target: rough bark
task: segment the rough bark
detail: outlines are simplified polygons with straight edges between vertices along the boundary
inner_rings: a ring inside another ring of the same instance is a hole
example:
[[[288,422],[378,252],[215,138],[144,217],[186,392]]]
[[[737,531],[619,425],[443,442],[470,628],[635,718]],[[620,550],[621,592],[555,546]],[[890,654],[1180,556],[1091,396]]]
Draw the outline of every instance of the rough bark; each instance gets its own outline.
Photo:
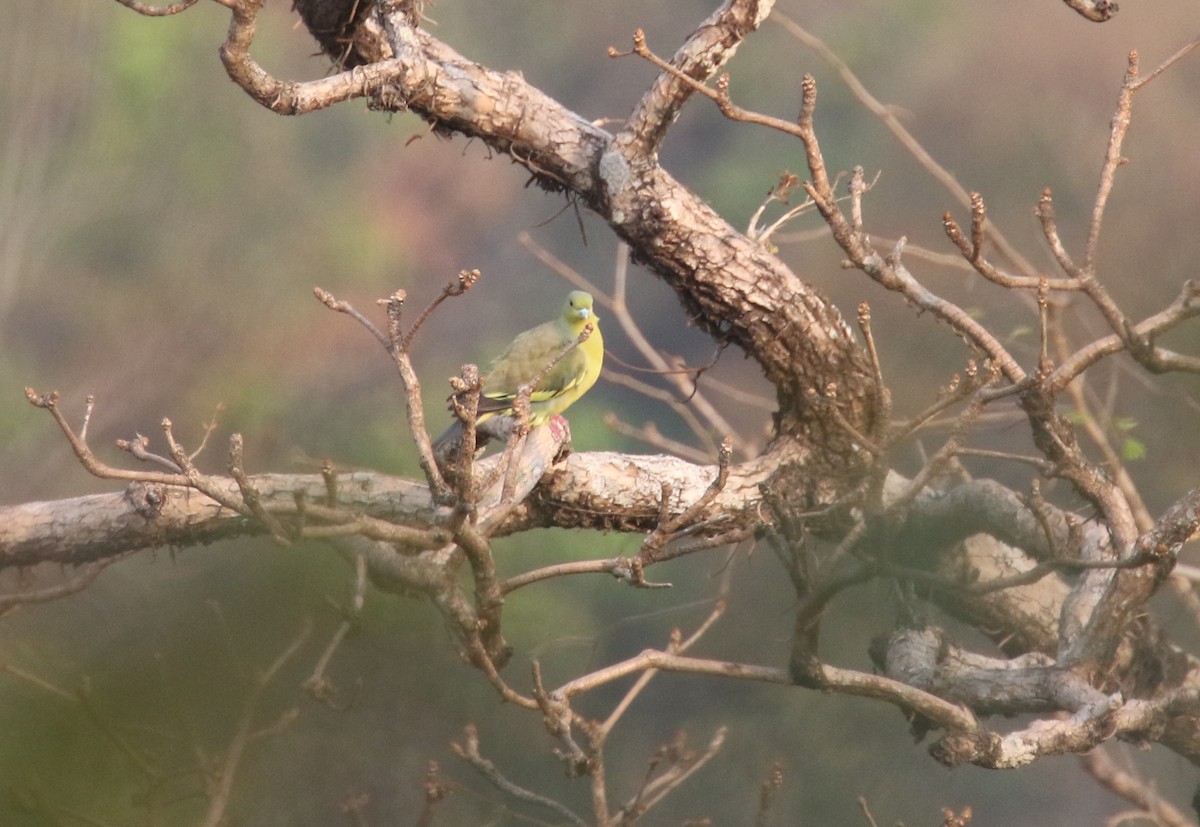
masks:
[[[848,216],[830,188],[812,125],[815,85],[804,79],[805,106],[796,124],[745,113],[705,85],[772,10],[771,0],[729,0],[703,21],[672,57],[621,128],[611,133],[591,124],[513,73],[498,73],[470,61],[420,27],[420,4],[297,1],[313,36],[345,70],[321,80],[293,84],[273,78],[250,57],[259,0],[229,0],[234,19],[221,55],[231,79],[274,113],[298,115],[358,97],[383,110],[416,112],[444,134],[465,134],[518,161],[545,189],[565,194],[601,217],[647,267],[674,290],[692,320],[721,344],[735,345],[758,363],[777,393],[776,434],[765,454],[749,462],[698,466],[672,458],[596,453],[555,460],[559,446],[542,444],[522,463],[520,496],[474,497],[470,468],[450,495],[429,461],[427,485],[367,475],[341,477],[334,495],[328,479],[269,476],[204,482],[174,478],[99,497],[0,511],[0,567],[48,560],[79,564],[153,544],[196,544],[245,533],[271,533],[279,539],[355,532],[342,551],[363,559],[380,587],[424,591],[451,621],[465,654],[510,702],[543,712],[555,737],[591,731],[567,706],[571,695],[633,670],[668,669],[776,682],[788,679],[782,669],[682,658],[675,648],[575,679],[562,689],[528,698],[506,684],[498,671],[510,653],[499,630],[504,598],[539,573],[501,583],[490,558],[489,538],[545,525],[647,533],[636,561],[593,561],[593,566],[645,587],[644,568],[661,560],[668,542],[768,538],[797,589],[798,608],[790,678],[806,686],[885,700],[914,715],[919,731],[944,730],[932,751],[942,762],[1011,768],[1050,754],[1086,750],[1112,737],[1158,740],[1200,764],[1200,663],[1171,643],[1145,612],[1146,602],[1167,576],[1179,547],[1200,525],[1197,491],[1184,496],[1150,528],[1138,527],[1130,497],[1083,453],[1070,423],[1057,412],[1057,395],[1075,377],[1061,371],[1125,348],[1146,365],[1191,365],[1184,358],[1163,362],[1150,339],[1169,323],[1125,321],[1090,274],[1065,265],[1064,289],[1085,291],[1109,319],[1116,339],[1081,349],[1055,369],[1046,356],[1028,371],[976,320],[922,286],[901,261],[903,245],[881,254],[861,225],[862,172],[852,178]],[[948,324],[990,358],[956,400],[968,407],[943,449],[911,481],[887,476],[888,447],[902,428],[886,419],[887,395],[874,375],[869,354],[832,304],[757,241],[737,231],[659,165],[657,153],[681,107],[696,93],[709,94],[729,117],[771,125],[802,140],[812,174],[808,192],[854,267]],[[880,676],[832,667],[819,657],[819,624],[825,608],[848,584],[888,577],[994,641],[991,654],[966,652],[922,612],[903,605],[896,631],[874,645]],[[1041,455],[1039,471],[1067,479],[1098,514],[1089,522],[992,482],[960,479],[952,466],[973,416],[1006,393],[1018,399]],[[1001,277],[980,257],[985,231],[982,199],[974,199],[971,239],[947,220],[947,229],[973,267],[993,281]],[[1005,735],[982,726],[977,716],[1032,714],[1047,717]],[[1162,315],[1173,325],[1198,312],[1194,284]],[[1049,280],[1028,273],[1008,286],[1036,287],[1044,303]],[[814,532],[837,545],[819,560],[805,543]],[[471,571],[474,599],[455,583],[459,570]],[[1112,138],[1109,156],[1119,160],[1119,137]],[[383,343],[395,356],[399,337]]]

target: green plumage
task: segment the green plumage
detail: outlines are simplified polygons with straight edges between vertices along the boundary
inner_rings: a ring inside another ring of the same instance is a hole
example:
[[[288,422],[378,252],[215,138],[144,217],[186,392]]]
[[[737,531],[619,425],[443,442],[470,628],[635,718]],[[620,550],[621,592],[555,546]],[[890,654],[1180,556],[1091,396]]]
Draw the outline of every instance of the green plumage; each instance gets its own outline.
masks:
[[[582,291],[575,291],[570,294],[559,318],[521,333],[492,364],[485,376],[479,409],[479,421],[498,414],[509,415],[520,385],[530,381],[549,364],[554,357],[581,334],[586,324],[594,327],[587,339],[561,359],[536,386],[530,398],[530,425],[535,426],[564,411],[595,384],[601,370],[604,351],[598,320],[594,314],[592,295]]]
[[[592,296],[584,291],[572,291],[558,318],[519,334],[492,363],[484,376],[477,421],[480,425],[494,418],[512,416],[513,404],[521,385],[531,381],[590,324],[592,328],[588,338],[560,359],[535,387],[530,397],[529,425],[538,426],[564,411],[595,384],[601,371],[604,349],[598,319],[594,313]],[[436,442],[435,447],[441,450],[461,436],[462,424],[456,421]],[[486,438],[490,429],[481,427],[480,436]]]

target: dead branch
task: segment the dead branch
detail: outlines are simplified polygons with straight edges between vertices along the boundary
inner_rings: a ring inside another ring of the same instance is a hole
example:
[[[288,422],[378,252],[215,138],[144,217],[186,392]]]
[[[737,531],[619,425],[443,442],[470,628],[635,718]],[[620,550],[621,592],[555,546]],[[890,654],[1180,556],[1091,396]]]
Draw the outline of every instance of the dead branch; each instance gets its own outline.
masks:
[[[240,769],[246,750],[252,741],[274,730],[254,730],[263,692],[284,666],[303,646],[311,632],[311,625],[306,624],[289,644],[265,670],[254,678],[247,694],[233,735],[226,749],[224,758],[208,794],[209,806],[202,823],[206,827],[217,827],[225,822],[234,782]],[[284,714],[275,727],[286,726],[295,716]]]
[[[463,742],[455,742],[451,745],[457,755],[465,760],[495,787],[512,798],[549,810],[579,827],[587,827],[587,823],[567,807],[559,802],[521,787],[506,778],[492,762],[480,755],[478,734],[474,725],[467,725]]]
[[[742,109],[730,101],[728,76],[707,83],[772,11],[771,0],[727,0],[668,61],[652,53],[639,29],[632,50],[660,72],[615,136],[582,120],[513,74],[494,73],[461,57],[422,30],[412,4],[380,4],[374,15],[380,60],[316,81],[288,83],[269,76],[250,56],[261,0],[218,0],[233,12],[221,55],[230,76],[253,98],[276,113],[299,114],[358,97],[388,111],[414,110],[443,132],[461,131],[516,159],[544,186],[563,189],[597,212],[679,295],[692,317],[722,345],[736,343],[761,364],[778,395],[775,442],[760,460],[732,467],[728,441],[714,470],[671,459],[596,453],[554,464],[561,437],[528,432],[528,385],[515,407],[513,436],[494,465],[474,464],[477,382],[464,375],[467,446],[457,479],[446,481],[432,453],[409,349],[414,336],[453,285],[403,332],[403,290],[385,299],[386,332],[323,290],[321,302],[360,321],[392,356],[403,384],[426,483],[404,491],[401,521],[347,507],[361,501],[377,508],[381,488],[348,492],[365,478],[327,473],[285,489],[244,469],[240,436],[232,439],[227,478],[204,474],[164,420],[169,459],[151,453],[143,437],[125,444],[130,454],[169,470],[137,473],[103,465],[87,445],[90,399],[78,434],[63,419],[55,395],[27,397],[52,413],[84,467],[98,476],[135,482],[120,513],[148,543],[200,538],[264,531],[284,543],[300,537],[331,537],[356,562],[356,614],[366,585],[425,593],[445,617],[465,655],[506,701],[543,714],[574,766],[591,774],[598,821],[632,821],[718,751],[722,729],[699,759],[668,749],[615,820],[609,819],[603,741],[644,685],[660,670],[814,688],[889,702],[927,727],[946,731],[933,750],[942,762],[1009,768],[1046,755],[1085,750],[1116,736],[1170,740],[1169,724],[1200,709],[1200,670],[1193,659],[1156,641],[1157,628],[1141,614],[1183,544],[1200,530],[1200,488],[1185,495],[1151,524],[1140,500],[1086,455],[1057,406],[1063,389],[1103,357],[1125,351],[1149,371],[1200,371],[1200,359],[1159,348],[1154,339],[1197,313],[1200,290],[1190,281],[1168,309],[1135,324],[1097,279],[1098,241],[1129,124],[1133,94],[1197,44],[1141,79],[1132,53],[1111,129],[1084,251],[1074,259],[1062,242],[1048,189],[1037,207],[1043,233],[1065,279],[1035,273],[989,224],[982,195],[966,193],[839,62],[843,77],[937,178],[970,207],[969,230],[945,216],[944,228],[966,262],[983,277],[1008,289],[1037,289],[1042,353],[1027,371],[998,336],[957,305],[933,293],[904,265],[905,238],[880,249],[864,224],[866,177],[857,167],[840,196],[816,137],[814,80],[804,76],[802,111],[794,123]],[[523,692],[499,673],[511,652],[500,631],[503,598],[519,587],[569,573],[600,570],[646,586],[642,566],[721,541],[769,532],[800,597],[792,670],[686,655],[678,633],[667,646],[577,677],[548,693],[535,667],[533,692]],[[697,93],[711,99],[730,120],[767,126],[802,141],[812,180],[803,187],[852,267],[948,325],[988,362],[907,424],[895,425],[867,309],[860,310],[861,347],[837,310],[775,259],[763,243],[779,222],[753,237],[738,233],[658,166],[656,156],[681,108]],[[1016,658],[974,656],[942,638],[941,629],[903,629],[886,643],[881,676],[819,662],[813,633],[824,607],[849,584],[879,576],[933,585],[931,598],[991,637]],[[1032,428],[1038,472],[1067,479],[1095,513],[1086,525],[1044,502],[1038,489],[1027,499],[996,484],[962,482],[943,492],[942,479],[965,480],[959,456],[1014,457],[965,445],[985,406],[1007,396],[1016,398]],[[492,554],[491,538],[542,524],[650,532],[637,558],[563,564],[500,580]],[[1056,290],[1083,292],[1112,333],[1051,360],[1049,295]],[[961,402],[967,403],[942,446],[909,481],[888,474],[888,450],[934,416]],[[634,674],[639,678],[603,724],[593,727],[570,710],[571,698]],[[1174,663],[1187,674],[1157,675],[1154,685],[1125,685],[1116,658],[1123,649]],[[254,733],[248,706],[217,785],[208,822],[221,820],[232,774]],[[977,715],[1025,713],[1046,716],[1005,735],[983,728]],[[581,824],[580,818],[505,780],[490,768],[496,786]],[[980,535],[1008,574],[980,573],[970,546]],[[812,560],[803,538],[814,530],[839,541],[827,560]],[[1088,19],[1109,19],[1115,3],[1065,0]],[[35,543],[0,546],[0,566],[23,564]],[[987,242],[997,246],[1019,272],[1006,272],[983,255]],[[483,768],[476,734],[470,729],[464,757]],[[152,11],[136,0],[121,0],[145,15],[182,11],[188,2]],[[1013,604],[1036,587],[1049,598],[1018,610]],[[202,523],[184,521],[194,498],[204,510]],[[473,596],[458,581],[464,564],[472,571]],[[946,814],[946,824],[970,821],[970,810]],[[614,303],[625,311],[623,264]],[[722,421],[714,409],[701,413],[710,425]],[[586,735],[588,750],[575,742],[572,727]]]
[[[331,706],[338,691],[326,675],[329,663],[349,632],[357,625],[365,600],[368,570],[365,556],[358,554],[355,558],[355,584],[350,603],[344,610],[344,619],[315,664],[312,675],[304,681],[303,687],[314,699]]]
[[[1113,17],[1120,8],[1114,0],[1063,0],[1064,3],[1083,17],[1093,22],[1105,22]]]
[[[135,0],[116,0],[121,4],[144,16],[167,16],[182,12],[196,4],[199,0],[177,0],[164,6],[155,6]]]
[[[1081,766],[1099,783],[1111,792],[1127,800],[1136,806],[1149,818],[1162,827],[1192,827],[1195,822],[1160,796],[1156,791],[1153,784],[1131,773],[1121,769],[1109,754],[1105,747],[1100,747],[1087,753],[1081,754],[1078,759]]]

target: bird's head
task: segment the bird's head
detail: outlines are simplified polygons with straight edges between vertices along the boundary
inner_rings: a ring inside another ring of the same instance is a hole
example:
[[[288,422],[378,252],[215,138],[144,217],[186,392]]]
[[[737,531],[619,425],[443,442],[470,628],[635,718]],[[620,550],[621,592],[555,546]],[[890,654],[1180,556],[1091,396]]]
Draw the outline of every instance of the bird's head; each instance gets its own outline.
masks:
[[[585,291],[573,291],[569,295],[563,311],[563,318],[571,324],[576,324],[594,320],[593,297]]]

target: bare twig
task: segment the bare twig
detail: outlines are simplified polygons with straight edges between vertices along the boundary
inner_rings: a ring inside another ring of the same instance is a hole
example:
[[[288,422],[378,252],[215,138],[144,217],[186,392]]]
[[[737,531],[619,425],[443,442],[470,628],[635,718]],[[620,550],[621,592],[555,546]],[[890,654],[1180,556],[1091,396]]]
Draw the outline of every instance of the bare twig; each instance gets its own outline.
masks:
[[[860,796],[857,801],[860,809],[863,813],[870,827],[879,827],[873,816],[870,810],[867,802],[865,798]]]
[[[1104,22],[1112,18],[1119,9],[1118,3],[1113,0],[1062,0],[1065,4],[1082,16],[1093,22]]]
[[[417,447],[419,462],[435,500],[439,502],[448,501],[451,492],[434,458],[430,439],[426,428],[419,381],[408,354],[404,349],[405,337],[400,327],[400,315],[406,295],[402,289],[377,302],[385,307],[388,319],[388,329],[385,335],[374,324],[347,302],[339,300],[326,290],[316,286],[313,291],[316,298],[332,310],[349,315],[365,327],[391,356],[399,374],[406,397],[409,430]],[[450,287],[442,295],[450,295]]]
[[[774,6],[773,0],[726,0],[713,14],[696,28],[672,58],[670,70],[660,75],[642,97],[623,130],[617,135],[616,142],[628,145],[627,153],[639,157],[651,157],[657,152],[670,126],[696,86],[696,82],[712,76],[735,52],[739,43],[765,20]],[[634,34],[635,50],[639,40],[644,46],[645,36],[640,29]],[[610,56],[617,56],[615,50],[609,49]]]
[[[1058,231],[1056,218],[1051,189],[1047,186],[1043,191],[1038,203],[1035,213],[1041,222],[1044,236],[1060,268],[1070,277],[1069,281],[1077,289],[1081,286],[1079,281],[1080,269],[1075,263],[1062,241]],[[1059,280],[1055,280],[1055,289],[1060,289],[1057,285]]]
[[[881,120],[913,157],[947,190],[964,206],[970,206],[971,196],[950,171],[941,165],[907,129],[897,115],[896,108],[883,103],[874,97],[843,60],[821,40],[817,38],[784,13],[776,10],[771,19],[781,25],[800,41],[816,51],[839,75],[846,85],[865,108]],[[1037,271],[997,228],[989,226],[986,235],[992,243],[1027,276],[1037,276]]]
[[[1017,275],[1000,270],[982,253],[986,209],[982,196],[974,191],[970,196],[972,225],[970,237],[966,236],[948,210],[943,216],[943,229],[947,236],[958,248],[964,260],[987,280],[1007,289],[1036,289],[1045,277],[1041,275]],[[1063,249],[1059,263],[1073,276],[1050,280],[1049,285],[1052,289],[1062,291],[1082,290],[1083,286],[1074,275],[1078,272]],[[1058,241],[1051,214],[1049,218],[1040,211],[1044,229],[1053,248]],[[1039,203],[1039,209],[1049,208],[1048,189]],[[1051,231],[1056,234],[1050,239]]]
[[[539,709],[539,703],[535,698],[523,695],[512,688],[500,675],[498,666],[484,642],[481,634],[479,618],[462,591],[455,586],[443,587],[431,595],[435,605],[451,623],[463,646],[467,660],[481,671],[505,701],[524,708],[534,710]]]
[[[674,517],[666,517],[667,500],[670,492],[664,491],[659,524],[643,543],[638,556],[642,564],[654,562],[660,550],[684,527],[689,525],[699,518],[724,488],[728,479],[732,454],[732,438],[726,437],[721,444],[716,475],[702,496],[681,513]]]
[[[244,471],[244,443],[241,434],[231,434],[230,441],[228,468],[240,491],[245,508],[265,525],[275,541],[284,546],[291,545],[291,532],[283,526],[276,517],[265,509],[260,499],[259,493]]]
[[[63,700],[71,702],[79,702],[79,695],[62,688],[39,675],[6,662],[0,662],[0,671],[49,693]]]
[[[754,822],[754,827],[766,827],[770,809],[783,785],[783,764],[780,760],[773,764],[769,777],[760,785],[759,803]]]
[[[469,271],[464,270],[460,272],[456,281],[451,282],[444,287],[442,293],[432,301],[420,315],[400,341],[398,348],[401,352],[408,352],[417,333],[441,303],[447,298],[464,294],[468,290],[480,279],[482,273],[477,269]]]
[[[698,755],[693,755],[681,749],[673,748],[669,752],[682,753],[679,760],[673,761],[671,766],[660,775],[647,781],[634,798],[622,807],[622,814],[627,814],[632,819],[651,809],[711,760],[722,748],[727,732],[727,727],[719,727],[714,733],[704,751]]]
[[[416,823],[414,827],[432,827],[434,814],[437,806],[451,793],[451,787],[441,780],[439,764],[431,759],[427,766],[427,772],[423,782],[424,800],[424,805]]]
[[[1137,806],[1151,820],[1162,827],[1193,827],[1195,822],[1159,795],[1153,785],[1119,768],[1103,746],[1078,756],[1081,767],[1095,779],[1100,785]]]
[[[875,402],[876,420],[873,424],[874,434],[885,434],[891,422],[891,395],[886,386],[871,324],[871,314],[869,304],[863,300],[858,307],[858,321],[871,363]]]
[[[492,762],[480,755],[478,732],[472,723],[465,728],[465,736],[463,742],[452,742],[451,746],[457,755],[465,760],[496,788],[516,799],[548,810],[567,820],[578,827],[587,827],[587,823],[569,808],[557,801],[524,788],[507,779]]]
[[[208,810],[201,824],[205,827],[217,827],[225,822],[226,814],[234,782],[249,744],[264,731],[255,731],[254,724],[263,693],[287,662],[301,649],[311,632],[311,624],[306,622],[302,629],[266,670],[255,676],[245,699],[234,734],[226,750],[223,762],[208,794],[209,800]],[[291,719],[286,715],[280,719],[279,724],[284,725]]]
[[[1109,198],[1115,184],[1116,170],[1128,161],[1122,154],[1122,147],[1131,123],[1133,96],[1142,88],[1200,45],[1199,39],[1179,50],[1143,79],[1139,75],[1139,56],[1136,50],[1129,53],[1127,68],[1111,123],[1111,128],[1096,193],[1084,254],[1084,260],[1078,276],[1082,287],[1106,319],[1111,329],[1120,337],[1135,358],[1151,367],[1153,350],[1145,338],[1136,337],[1130,323],[1105,288],[1095,279],[1096,263],[1102,226]]]
[[[1132,326],[1126,335],[1114,333],[1096,340],[1076,350],[1045,379],[1046,386],[1051,393],[1059,392],[1076,377],[1100,360],[1114,354],[1127,351],[1130,338],[1136,341],[1149,342],[1159,335],[1200,314],[1200,281],[1188,280],[1181,288],[1180,294],[1163,310]],[[1200,359],[1175,353],[1159,346],[1154,346],[1148,351],[1143,351],[1139,360],[1158,372],[1176,371],[1200,373]]]
[[[618,434],[638,440],[664,453],[671,454],[698,463],[705,463],[711,460],[711,455],[688,444],[666,437],[659,429],[655,421],[648,421],[639,428],[625,422],[614,413],[610,412],[603,417],[605,425]]]
[[[165,16],[177,14],[196,4],[199,0],[177,0],[164,6],[156,6],[136,0],[116,0],[122,5],[144,16]]]
[[[1106,206],[1115,181],[1116,169],[1128,161],[1121,155],[1121,148],[1130,125],[1133,94],[1139,88],[1138,79],[1139,57],[1137,51],[1130,51],[1128,58],[1128,66],[1118,99],[1118,103],[1111,122],[1111,129],[1096,195],[1084,253],[1083,272],[1087,273],[1094,272],[1100,234]]]
[[[742,109],[729,99],[728,76],[719,77],[714,90],[682,74],[679,78],[716,103],[722,114],[730,120],[764,126],[799,139],[804,146],[812,181],[804,186],[833,233],[834,239],[847,255],[851,266],[859,269],[886,288],[901,293],[913,306],[930,312],[948,323],[996,363],[1011,383],[1020,384],[1026,377],[1025,372],[995,336],[958,306],[936,295],[914,278],[900,261],[904,239],[900,240],[887,256],[882,256],[871,247],[867,235],[853,226],[839,207],[812,121],[816,97],[816,83],[812,76],[806,74],[802,81],[802,103],[799,117],[795,123]],[[666,72],[677,72],[674,68],[649,50],[644,40],[635,39],[633,52]]]
[[[181,473],[179,466],[173,461],[168,458],[149,451],[149,438],[139,433],[131,440],[119,439],[114,443],[118,449],[125,451],[138,460],[157,464],[174,473]]]
[[[37,590],[19,592],[8,594],[0,594],[0,616],[17,606],[53,601],[79,592],[91,585],[107,567],[124,556],[124,554],[87,563],[78,574],[63,583]]]
[[[1089,402],[1087,376],[1080,376],[1064,388],[1075,406],[1079,420],[1077,424],[1088,436],[1101,454],[1104,463],[1117,486],[1122,490],[1130,505],[1139,530],[1148,531],[1153,524],[1153,519],[1137,487],[1112,443],[1106,430],[1101,424],[1098,413]],[[1070,348],[1061,325],[1056,324],[1051,327],[1051,335],[1057,361],[1062,362],[1069,358]]]
[[[303,688],[318,701],[331,705],[336,693],[336,689],[325,673],[334,654],[348,633],[358,624],[365,599],[368,569],[365,556],[360,554],[355,557],[355,582],[350,604],[343,609],[344,616],[341,624],[316,662],[312,675],[304,681]]]
[[[511,653],[501,634],[501,618],[504,600],[497,577],[494,557],[491,544],[486,536],[470,523],[465,523],[456,534],[456,541],[465,554],[473,576],[475,599],[475,628],[472,633],[477,636],[488,655],[489,661],[503,665]]]
[[[677,630],[673,630],[672,639],[667,650],[673,654],[683,654],[698,642],[720,619],[726,610],[729,591],[731,569],[727,569],[722,581],[719,594],[711,612],[687,639],[683,639]],[[606,718],[592,734],[593,741],[602,744],[634,701],[658,673],[657,669],[650,669],[642,673]]]
[[[36,407],[48,410],[66,437],[76,456],[87,471],[95,476],[106,479],[118,479],[142,482],[149,484],[189,486],[190,480],[185,474],[130,471],[114,468],[103,463],[95,456],[85,439],[76,434],[74,430],[66,420],[58,406],[59,394],[55,391],[45,394],[40,394],[27,386],[25,393],[27,400]],[[88,405],[88,420],[92,406]]]

